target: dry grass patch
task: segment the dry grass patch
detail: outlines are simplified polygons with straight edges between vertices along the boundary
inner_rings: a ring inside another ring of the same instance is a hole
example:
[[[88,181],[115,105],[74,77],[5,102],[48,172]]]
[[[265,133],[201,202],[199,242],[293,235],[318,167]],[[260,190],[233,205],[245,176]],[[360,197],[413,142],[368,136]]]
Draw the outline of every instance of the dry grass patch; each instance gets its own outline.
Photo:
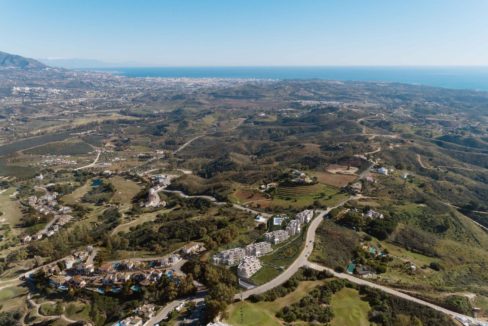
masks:
[[[340,188],[347,186],[348,184],[356,179],[356,175],[346,174],[336,174],[328,172],[317,172],[313,174],[313,175],[317,177],[317,181],[325,184]]]
[[[340,165],[334,164],[330,164],[326,169],[326,171],[335,174],[340,174],[353,175],[357,173],[359,169],[357,167]]]

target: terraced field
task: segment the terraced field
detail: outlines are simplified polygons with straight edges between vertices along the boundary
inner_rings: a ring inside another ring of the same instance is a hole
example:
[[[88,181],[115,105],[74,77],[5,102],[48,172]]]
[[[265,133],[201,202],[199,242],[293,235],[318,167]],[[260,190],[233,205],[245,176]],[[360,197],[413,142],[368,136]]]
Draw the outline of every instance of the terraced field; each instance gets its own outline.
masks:
[[[318,183],[318,184],[303,186],[280,186],[276,189],[271,206],[303,208],[318,202],[322,205],[330,206],[348,197],[347,194],[341,192],[340,188],[337,188]]]

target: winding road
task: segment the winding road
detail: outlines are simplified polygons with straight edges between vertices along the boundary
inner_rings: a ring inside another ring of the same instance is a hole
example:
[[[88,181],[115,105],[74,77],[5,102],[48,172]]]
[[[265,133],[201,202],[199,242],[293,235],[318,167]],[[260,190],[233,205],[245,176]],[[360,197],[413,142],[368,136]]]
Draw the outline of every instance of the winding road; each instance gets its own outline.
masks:
[[[87,165],[73,169],[76,171],[88,168],[95,166],[95,165],[98,161],[102,152],[100,149],[97,149],[97,155],[93,162]]]

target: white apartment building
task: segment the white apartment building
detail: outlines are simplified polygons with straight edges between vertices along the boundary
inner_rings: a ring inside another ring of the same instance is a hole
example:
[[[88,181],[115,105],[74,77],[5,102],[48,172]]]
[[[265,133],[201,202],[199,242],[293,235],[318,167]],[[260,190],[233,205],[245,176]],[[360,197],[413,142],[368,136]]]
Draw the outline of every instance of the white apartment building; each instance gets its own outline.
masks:
[[[262,267],[261,263],[257,257],[253,256],[245,256],[241,262],[238,266],[238,268],[237,272],[239,277],[247,279],[249,278],[262,268]]]
[[[300,233],[301,231],[301,224],[299,220],[295,219],[293,221],[292,219],[288,225],[287,224],[286,231],[288,232],[289,236],[294,236]]]
[[[245,251],[247,256],[254,256],[259,257],[264,255],[272,251],[271,243],[267,242],[259,242],[257,243],[250,244],[245,247]]]
[[[212,257],[212,260],[214,264],[233,266],[237,265],[246,255],[246,253],[245,249],[241,248],[235,248],[227,250],[226,250],[216,254]]]
[[[308,224],[312,220],[314,215],[314,211],[312,210],[306,209],[308,210],[305,210],[296,214],[295,218],[299,220],[301,224]]]
[[[273,244],[277,244],[287,240],[290,236],[288,232],[284,230],[276,230],[278,231],[268,232],[264,234],[266,241],[267,241]]]

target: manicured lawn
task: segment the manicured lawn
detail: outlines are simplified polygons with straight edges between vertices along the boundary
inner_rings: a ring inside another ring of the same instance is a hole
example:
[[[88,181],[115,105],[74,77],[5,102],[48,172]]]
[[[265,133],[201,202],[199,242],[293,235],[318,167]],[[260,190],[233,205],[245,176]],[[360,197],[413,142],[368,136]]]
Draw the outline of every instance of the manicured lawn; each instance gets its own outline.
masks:
[[[23,288],[19,287],[12,286],[14,287],[3,288],[5,289],[0,290],[0,302],[6,301],[7,300],[12,299],[18,296],[24,295],[26,292],[27,291]]]
[[[250,303],[246,301],[244,301],[233,305],[229,313],[229,318],[227,322],[234,326],[256,326],[267,325],[271,326],[276,325],[281,325],[272,312],[259,306],[259,305]]]
[[[91,180],[88,180],[84,185],[78,188],[71,193],[66,195],[62,197],[62,201],[67,205],[72,205],[76,203],[79,203],[81,199],[91,188]]]
[[[20,287],[12,286],[14,287],[5,288],[0,291],[0,303],[1,305],[0,310],[5,311],[20,310],[24,307],[25,303],[25,297],[28,293],[27,289]]]
[[[282,271],[269,265],[264,265],[257,273],[252,276],[252,281],[257,285],[263,284],[274,278],[278,276]]]
[[[346,325],[351,326],[366,326],[370,325],[368,318],[368,313],[370,309],[369,303],[361,300],[360,296],[357,290],[348,288],[344,288],[332,296],[331,303],[331,307],[334,314],[334,317],[331,323],[332,326],[342,326]]]
[[[149,213],[146,213],[142,214],[135,219],[126,223],[121,224],[116,227],[112,232],[112,234],[115,234],[121,232],[126,232],[130,231],[130,228],[135,227],[142,224],[146,222],[154,221],[157,217],[158,214],[162,214],[170,212],[172,210],[162,210],[160,211],[153,212]]]

